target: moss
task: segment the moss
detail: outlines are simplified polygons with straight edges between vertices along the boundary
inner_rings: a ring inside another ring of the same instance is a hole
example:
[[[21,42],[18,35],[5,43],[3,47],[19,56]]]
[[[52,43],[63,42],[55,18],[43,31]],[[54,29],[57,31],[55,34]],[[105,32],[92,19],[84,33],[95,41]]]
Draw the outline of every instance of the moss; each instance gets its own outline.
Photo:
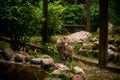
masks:
[[[3,50],[5,48],[9,48],[10,46],[10,44],[9,43],[4,41],[0,41],[0,49]]]

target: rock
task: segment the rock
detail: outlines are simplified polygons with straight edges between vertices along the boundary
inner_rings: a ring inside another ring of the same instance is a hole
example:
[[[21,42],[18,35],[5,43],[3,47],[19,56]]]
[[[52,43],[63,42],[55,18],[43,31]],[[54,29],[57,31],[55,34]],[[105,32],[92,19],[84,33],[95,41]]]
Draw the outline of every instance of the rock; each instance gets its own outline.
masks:
[[[108,23],[108,34],[110,35],[114,35],[115,31],[115,27],[112,23]]]
[[[110,35],[114,36],[115,32],[115,27],[112,23],[108,23],[108,35]],[[98,34],[99,32],[99,27],[97,30]]]
[[[46,59],[44,59],[44,58],[39,61],[44,65],[54,65],[54,60],[52,58]]]
[[[43,79],[45,80],[61,80],[63,79],[57,78],[48,78],[50,77]]]
[[[11,62],[9,61],[10,62],[6,61],[0,61],[0,80],[44,80],[44,77],[45,79],[48,74],[47,72],[43,70],[39,67],[33,66],[35,65],[25,64]],[[1,79],[2,78],[4,79]]]
[[[94,36],[91,40],[93,42],[100,40],[97,38],[99,37]]]
[[[118,50],[117,49],[114,45],[110,44],[109,43],[108,48],[114,51]]]
[[[42,55],[41,58],[45,58],[44,59],[46,58],[48,59],[52,58],[48,55]]]
[[[27,52],[21,51],[17,51],[16,54],[15,60],[18,61],[16,60],[20,61],[18,60],[26,61],[30,61],[33,57],[34,56],[30,56]]]
[[[54,64],[54,60],[50,57],[47,56],[46,58],[45,56],[40,58],[35,58],[31,59],[31,63],[34,64],[40,64],[43,69],[47,70],[51,69],[49,68],[52,67]]]
[[[72,80],[83,80],[85,79],[81,77],[83,76],[76,74],[72,77]]]
[[[60,63],[57,63],[53,65],[59,70],[62,71],[69,71],[71,69],[69,68],[65,65]]]
[[[59,78],[61,78],[63,80],[71,80],[71,79],[73,75],[71,72],[67,71],[62,71],[58,69],[56,70],[55,70],[48,75],[56,77]]]
[[[86,41],[90,39],[91,39],[91,33],[84,31],[79,31],[81,32],[77,32],[70,35],[65,36],[65,37],[69,43],[82,43],[80,42]]]
[[[26,56],[30,56],[29,53],[28,53],[24,51],[17,51],[18,54],[21,54]]]
[[[63,72],[62,71],[58,69],[56,70],[55,70],[50,74],[55,75],[59,75]]]
[[[119,55],[118,53],[113,51],[114,50],[108,49],[108,61],[116,61]]]
[[[33,60],[32,58],[30,62],[33,64],[40,64],[41,62],[40,63],[41,58],[33,58]]]
[[[110,49],[108,49],[108,55],[111,55],[115,53],[115,52]]]
[[[53,59],[49,59],[39,58],[33,58],[32,60],[31,58],[31,63],[36,64],[50,65],[48,64],[53,65],[54,65],[54,60]]]
[[[13,61],[15,56],[15,52],[10,48],[7,48],[3,49],[2,57],[3,56],[5,60],[9,61],[9,60]]]
[[[93,45],[93,43],[87,42],[82,44],[82,49],[86,49],[91,50]]]
[[[16,54],[15,59],[16,62],[25,62],[25,56],[24,56],[21,54]]]
[[[85,74],[82,68],[81,68],[77,66],[76,66],[72,69],[74,69],[74,73],[78,74],[82,74],[85,75]]]

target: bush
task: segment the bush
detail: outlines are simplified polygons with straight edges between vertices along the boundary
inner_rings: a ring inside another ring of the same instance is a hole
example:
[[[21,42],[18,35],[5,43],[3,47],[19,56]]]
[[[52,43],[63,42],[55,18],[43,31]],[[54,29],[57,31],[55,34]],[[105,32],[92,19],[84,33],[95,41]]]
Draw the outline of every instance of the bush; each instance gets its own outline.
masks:
[[[65,20],[64,24],[82,24],[83,21],[86,17],[85,4],[67,4],[69,3],[65,4],[65,9],[64,18],[64,22]]]
[[[21,43],[25,44],[24,43],[28,42],[28,41],[30,37],[35,35],[38,34],[39,30],[37,29],[39,29],[39,25],[43,20],[44,19],[42,15],[42,11],[38,11],[41,9],[39,9],[40,7],[33,4],[29,1],[25,1],[25,2],[21,0],[11,1],[13,0],[9,0],[5,1],[2,1],[0,7],[0,20],[3,25],[4,28],[1,28],[0,30],[2,31],[3,29],[3,32],[1,33],[3,33],[8,37],[11,39],[11,44],[12,42],[11,47],[15,50],[17,50],[21,44]],[[6,24],[7,22],[7,26]]]
[[[94,2],[91,6],[91,20],[90,18],[91,26],[90,24],[91,28],[91,31],[96,31],[99,25],[99,4],[95,3]]]
[[[48,5],[48,34],[51,39],[51,36],[54,34],[61,33],[62,29],[62,26],[63,24],[61,16],[64,10],[63,6],[59,3],[62,1],[58,0],[59,1],[50,2]]]

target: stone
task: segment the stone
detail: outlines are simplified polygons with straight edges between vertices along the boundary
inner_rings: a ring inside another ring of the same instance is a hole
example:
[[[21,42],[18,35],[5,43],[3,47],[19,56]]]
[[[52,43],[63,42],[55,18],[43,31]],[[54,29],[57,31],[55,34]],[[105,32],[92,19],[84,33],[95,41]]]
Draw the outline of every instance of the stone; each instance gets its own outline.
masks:
[[[71,72],[67,71],[62,71],[58,69],[56,70],[55,70],[48,75],[53,76],[55,76],[62,79],[62,80],[66,79],[64,80],[71,80],[71,79],[73,75]]]
[[[72,77],[72,80],[83,80],[85,79],[81,77],[83,76],[76,74]]]
[[[26,56],[30,56],[29,53],[28,53],[24,51],[18,51],[15,53],[18,53]]]
[[[110,49],[108,49],[108,61],[116,61],[119,55],[118,53]]]
[[[110,44],[108,44],[108,48],[114,51],[118,50],[117,49],[114,45]]]
[[[112,23],[108,23],[108,35],[110,35],[114,36],[115,32],[115,27]],[[97,30],[97,31],[99,35],[99,27]]]
[[[45,54],[46,55],[41,55],[41,58],[43,58],[46,59],[44,58],[50,59],[51,57],[50,56]]]
[[[92,49],[93,43],[87,42],[82,44],[82,49],[88,49],[88,50]]]
[[[39,58],[35,58],[31,59],[31,63],[34,64],[40,64],[41,68],[43,68],[45,70],[49,70],[54,64],[54,60],[50,57],[44,57],[46,56]]]
[[[46,55],[42,55],[41,57],[37,58],[33,58],[31,59],[31,63],[35,64],[39,64],[50,65],[48,64],[54,65],[54,61],[50,56]]]
[[[84,41],[88,41],[86,40],[91,39],[91,35],[92,37],[91,33],[90,33],[86,31],[78,31],[80,32],[76,32],[72,34],[65,36],[65,37],[69,43],[80,43]]]
[[[44,80],[44,77],[45,79],[48,74],[47,72],[43,70],[39,67],[37,67],[34,65],[26,64],[16,63],[9,61],[10,62],[6,61],[1,61],[0,64],[0,80]],[[2,78],[4,79],[1,79]]]
[[[55,70],[50,74],[55,75],[59,75],[63,72],[62,71],[58,69],[56,70]]]
[[[25,56],[21,54],[16,54],[15,58],[15,62],[25,62]]]
[[[54,65],[58,70],[63,71],[69,71],[71,69],[65,65],[61,63],[55,63]]]
[[[27,52],[21,51],[17,51],[16,54],[16,58],[14,59],[19,59],[17,60],[22,59],[24,59],[21,61],[30,61],[33,57],[34,56],[30,56]]]
[[[63,79],[57,78],[48,78],[50,77],[43,79],[45,80],[61,80]]]
[[[4,51],[3,52],[2,55],[5,60],[10,61],[10,60],[13,61],[15,56],[15,51],[14,51],[10,48],[6,48],[2,50]]]
[[[30,62],[33,64],[40,64],[41,62],[40,63],[41,58],[33,58],[33,60],[32,58]]]
[[[79,74],[85,74],[83,70],[83,69],[78,66],[76,66],[72,69],[74,69],[74,73]]]
[[[54,60],[52,58],[46,59],[44,59],[44,58],[39,61],[44,65],[54,65]]]

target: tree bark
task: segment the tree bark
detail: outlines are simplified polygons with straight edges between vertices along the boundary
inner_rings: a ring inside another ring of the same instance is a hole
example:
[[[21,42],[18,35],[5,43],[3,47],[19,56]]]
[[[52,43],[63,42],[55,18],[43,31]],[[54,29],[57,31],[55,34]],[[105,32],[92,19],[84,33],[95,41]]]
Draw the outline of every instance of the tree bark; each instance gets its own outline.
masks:
[[[87,18],[87,31],[90,32],[90,0],[86,0],[86,10],[87,16],[86,14]]]
[[[48,43],[48,0],[43,0],[43,12],[45,20],[43,24],[42,39],[43,43],[43,45],[46,43]]]
[[[100,16],[99,20],[100,18],[99,25],[100,29],[99,34],[99,65],[101,68],[105,68],[107,65],[107,58],[108,44],[108,0],[99,0],[100,2]]]

